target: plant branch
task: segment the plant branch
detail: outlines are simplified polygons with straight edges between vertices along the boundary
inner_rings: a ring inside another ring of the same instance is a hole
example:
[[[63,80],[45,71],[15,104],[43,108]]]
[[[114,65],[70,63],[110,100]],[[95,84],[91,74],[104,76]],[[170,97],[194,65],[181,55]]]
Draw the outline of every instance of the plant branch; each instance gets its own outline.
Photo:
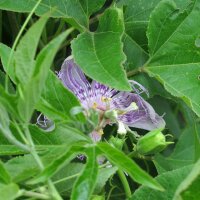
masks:
[[[137,68],[132,70],[128,72],[127,71],[127,76],[130,77],[131,77],[139,73],[145,72],[144,66]]]
[[[129,184],[123,171],[122,170],[118,170],[117,172],[121,181],[123,185],[124,189],[127,199],[129,199],[130,198],[132,193],[131,192],[129,185]]]
[[[32,191],[25,191],[27,190],[23,191],[22,196],[33,197],[33,198],[47,200],[51,198],[48,196],[49,195],[34,192]]]

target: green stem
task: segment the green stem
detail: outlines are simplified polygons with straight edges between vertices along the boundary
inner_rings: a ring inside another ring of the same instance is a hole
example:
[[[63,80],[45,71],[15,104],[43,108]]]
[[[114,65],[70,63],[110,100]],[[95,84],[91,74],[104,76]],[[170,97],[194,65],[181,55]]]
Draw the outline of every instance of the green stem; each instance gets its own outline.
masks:
[[[145,71],[144,68],[145,67],[139,67],[139,68],[132,70],[128,72],[127,71],[127,75],[128,77],[132,77],[132,76]]]
[[[58,184],[59,183],[73,178],[77,177],[82,173],[79,173],[72,175],[58,180],[53,182],[54,184]]]
[[[130,198],[132,194],[130,189],[129,184],[123,171],[122,170],[118,170],[117,172],[121,181],[123,185],[124,189],[127,199],[129,199]]]
[[[27,152],[30,152],[30,148],[26,145],[18,141],[13,135],[9,129],[5,130],[6,129],[1,130],[2,132],[2,133],[7,140],[12,144],[13,144]]]
[[[15,120],[14,118],[13,121],[18,132],[20,136],[26,145],[29,145],[29,143],[23,133],[19,125]]]
[[[49,195],[34,192],[30,191],[23,191],[22,195],[20,196],[22,196],[32,197],[36,199],[40,199],[47,200],[51,198],[48,196]]]
[[[12,58],[13,60],[14,51],[22,34],[25,29],[25,28],[27,25],[32,16],[36,9],[39,5],[42,0],[38,0],[38,1],[34,7],[31,11],[27,18],[26,19],[16,38],[12,47],[11,52],[9,56],[8,62],[7,65],[7,72],[11,71],[10,70],[10,66]],[[5,89],[7,93],[8,91],[8,86],[9,80],[8,73],[6,73],[5,82]]]

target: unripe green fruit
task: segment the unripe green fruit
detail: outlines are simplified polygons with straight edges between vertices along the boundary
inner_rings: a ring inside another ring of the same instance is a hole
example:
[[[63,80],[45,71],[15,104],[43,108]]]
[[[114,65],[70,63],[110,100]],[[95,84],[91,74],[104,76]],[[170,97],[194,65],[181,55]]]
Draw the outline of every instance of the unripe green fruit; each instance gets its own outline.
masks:
[[[151,131],[145,135],[140,138],[139,139],[136,146],[136,151],[140,154],[145,155],[158,153],[165,149],[167,145],[174,143],[172,142],[167,142],[165,136],[161,131],[162,131],[161,129],[157,129],[152,131]]]

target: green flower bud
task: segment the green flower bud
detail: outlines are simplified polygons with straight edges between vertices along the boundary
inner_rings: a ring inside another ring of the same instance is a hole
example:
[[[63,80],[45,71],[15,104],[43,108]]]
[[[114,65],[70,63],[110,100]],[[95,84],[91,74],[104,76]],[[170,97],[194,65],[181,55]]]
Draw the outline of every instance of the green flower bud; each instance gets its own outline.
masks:
[[[116,148],[121,150],[124,143],[125,139],[121,139],[116,137],[111,136],[110,140],[109,138],[109,143]]]
[[[139,139],[136,146],[136,151],[140,154],[144,155],[153,154],[160,152],[165,149],[167,145],[174,143],[172,142],[167,142],[166,139],[165,135],[163,135],[162,131],[161,133],[162,129],[158,129],[151,131],[144,136],[140,138]]]

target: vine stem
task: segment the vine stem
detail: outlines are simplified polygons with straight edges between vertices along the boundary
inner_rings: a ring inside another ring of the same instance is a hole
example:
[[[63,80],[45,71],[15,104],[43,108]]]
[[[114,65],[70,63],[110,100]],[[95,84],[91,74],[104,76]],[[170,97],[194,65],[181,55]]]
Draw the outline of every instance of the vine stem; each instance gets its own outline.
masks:
[[[22,34],[25,29],[25,28],[27,25],[33,14],[41,2],[43,0],[38,0],[38,2],[36,3],[34,7],[29,14],[21,28],[15,40],[10,53],[7,65],[7,72],[9,72],[10,68],[11,61],[14,54],[14,51]],[[8,91],[8,84],[9,80],[8,73],[6,73],[5,80],[5,89],[7,93]]]
[[[129,184],[123,171],[122,170],[118,170],[117,172],[120,179],[123,185],[124,189],[127,199],[129,199],[130,198],[132,194],[130,189]]]
[[[130,77],[134,76],[135,75],[142,72],[145,72],[144,66],[137,68],[132,70],[128,72],[127,71],[127,76]]]

